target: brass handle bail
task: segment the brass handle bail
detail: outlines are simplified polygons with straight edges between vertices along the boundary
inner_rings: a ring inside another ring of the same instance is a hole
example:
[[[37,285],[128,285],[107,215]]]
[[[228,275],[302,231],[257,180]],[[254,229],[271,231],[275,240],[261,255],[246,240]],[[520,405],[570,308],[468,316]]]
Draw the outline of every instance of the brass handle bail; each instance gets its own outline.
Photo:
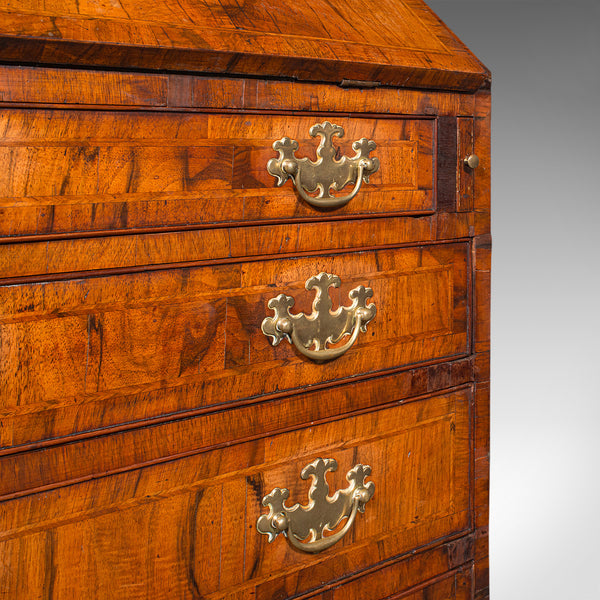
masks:
[[[291,342],[301,354],[313,360],[322,362],[336,358],[342,355],[355,343],[360,331],[366,332],[366,325],[376,316],[376,306],[372,303],[367,305],[366,301],[374,295],[372,289],[361,285],[348,292],[352,303],[349,307],[340,306],[336,311],[332,311],[332,303],[329,293],[329,287],[338,287],[342,284],[339,276],[326,273],[321,273],[308,279],[305,285],[307,290],[316,289],[316,294],[313,303],[311,315],[289,313],[295,298],[282,294],[269,300],[268,307],[276,313],[273,317],[266,317],[261,324],[261,329],[265,335],[271,337],[273,345],[278,345],[284,338]],[[338,343],[345,336],[351,336],[344,345],[333,348],[327,348],[328,343]]]
[[[273,149],[279,152],[279,157],[268,160],[267,171],[277,179],[277,186],[281,186],[291,177],[299,195],[311,205],[322,208],[333,208],[343,206],[356,196],[363,182],[369,183],[369,176],[379,170],[379,160],[375,157],[369,157],[370,152],[376,149],[375,142],[366,138],[355,141],[352,146],[357,154],[351,158],[346,156],[336,159],[337,151],[332,142],[334,136],[343,137],[344,128],[326,121],[312,126],[309,131],[312,137],[320,136],[321,140],[316,152],[318,158],[316,163],[307,158],[296,158],[295,153],[299,146],[298,142],[287,137],[273,142]],[[349,183],[355,183],[352,191],[344,196],[333,196],[330,190],[339,191]],[[315,196],[310,194],[318,192]]]
[[[345,475],[350,485],[330,496],[325,473],[337,470],[337,462],[333,459],[318,458],[303,469],[301,473],[301,479],[313,478],[308,496],[310,500],[307,506],[297,504],[288,508],[284,503],[289,496],[289,490],[285,488],[275,488],[263,498],[262,505],[269,508],[269,514],[259,516],[257,523],[258,532],[268,536],[270,543],[282,532],[290,544],[298,550],[309,553],[321,552],[341,540],[353,525],[358,512],[364,512],[366,503],[373,497],[375,486],[373,482],[365,483],[365,478],[371,474],[371,466],[358,464]],[[333,531],[344,519],[348,519],[341,530],[331,535],[323,535],[327,531]],[[303,541],[310,537],[309,541]]]

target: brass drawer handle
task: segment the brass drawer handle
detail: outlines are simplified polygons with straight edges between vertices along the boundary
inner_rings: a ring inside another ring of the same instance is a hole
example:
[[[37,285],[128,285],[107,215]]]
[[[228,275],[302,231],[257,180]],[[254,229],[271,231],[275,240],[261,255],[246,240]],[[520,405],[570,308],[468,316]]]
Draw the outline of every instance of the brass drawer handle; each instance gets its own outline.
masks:
[[[299,194],[307,202],[316,207],[325,208],[341,207],[351,200],[358,192],[363,181],[369,183],[369,176],[377,171],[380,165],[378,158],[368,156],[376,147],[375,142],[364,138],[353,142],[352,146],[357,154],[351,158],[344,156],[337,161],[336,150],[332,141],[334,136],[344,137],[344,128],[326,121],[312,126],[309,131],[312,137],[320,136],[321,140],[316,152],[318,158],[315,163],[308,158],[297,158],[294,153],[299,147],[298,142],[287,137],[273,142],[273,149],[279,152],[279,158],[268,160],[267,171],[277,179],[277,186],[283,185],[288,178],[292,179]],[[354,187],[350,194],[343,196],[332,196],[331,190],[339,191],[348,184],[354,182]],[[318,191],[316,196],[308,195]]]
[[[257,530],[262,534],[268,535],[270,543],[282,532],[293,547],[304,552],[313,553],[320,552],[332,546],[342,538],[352,526],[358,512],[364,512],[366,504],[373,495],[375,486],[372,481],[365,484],[364,480],[371,472],[371,466],[358,464],[347,473],[346,479],[351,483],[346,489],[336,491],[333,496],[329,496],[329,488],[326,478],[327,471],[336,471],[338,466],[336,460],[319,458],[302,469],[301,478],[305,480],[312,476],[311,486],[308,494],[310,500],[307,506],[296,504],[289,508],[284,505],[284,501],[289,497],[289,490],[285,488],[274,488],[262,501],[263,506],[269,507],[269,514],[260,516],[257,522]],[[341,530],[332,535],[324,536],[324,532],[334,530],[345,517],[347,521]],[[309,542],[302,541],[310,536]]]
[[[361,285],[348,292],[352,303],[349,307],[340,306],[336,311],[332,311],[332,302],[328,292],[330,287],[340,287],[341,281],[338,276],[323,272],[308,279],[305,285],[307,290],[316,289],[316,294],[313,302],[311,315],[300,314],[296,315],[290,313],[290,309],[294,304],[294,298],[283,294],[269,300],[268,307],[275,312],[275,316],[265,318],[262,322],[261,329],[264,334],[272,338],[272,343],[275,347],[285,338],[295,346],[300,353],[307,357],[317,361],[331,360],[344,354],[355,342],[360,331],[366,332],[366,325],[376,316],[376,308],[373,303],[366,305],[366,300],[374,295],[372,289]],[[335,348],[326,348],[328,343],[338,343],[345,335],[350,335],[350,339],[342,346]]]

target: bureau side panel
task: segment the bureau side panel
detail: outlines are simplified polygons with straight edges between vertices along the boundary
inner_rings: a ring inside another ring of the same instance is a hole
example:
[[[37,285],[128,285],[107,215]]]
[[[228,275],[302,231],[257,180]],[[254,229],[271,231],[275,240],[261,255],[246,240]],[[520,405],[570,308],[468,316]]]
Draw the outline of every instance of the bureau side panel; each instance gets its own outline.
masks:
[[[490,440],[490,313],[491,267],[490,202],[490,187],[491,159],[490,136],[491,96],[489,91],[483,90],[476,95],[476,111],[474,121],[474,151],[480,158],[480,166],[477,171],[474,182],[474,208],[476,236],[473,241],[473,296],[474,326],[473,352],[475,363],[475,388],[474,405],[475,431],[474,468],[475,477],[474,502],[476,537],[475,594],[476,600],[486,600],[489,596],[489,548],[488,533],[489,509]]]
[[[458,570],[442,574],[434,581],[420,585],[422,579],[418,575],[425,576],[430,572],[434,572],[432,568],[432,559],[428,556],[418,555],[414,558],[384,567],[376,572],[342,584],[310,598],[316,600],[364,600],[368,598],[375,600],[471,600],[473,580],[472,567],[468,566]],[[437,553],[440,560],[438,570],[448,566],[442,553]],[[411,589],[409,582],[420,583]]]

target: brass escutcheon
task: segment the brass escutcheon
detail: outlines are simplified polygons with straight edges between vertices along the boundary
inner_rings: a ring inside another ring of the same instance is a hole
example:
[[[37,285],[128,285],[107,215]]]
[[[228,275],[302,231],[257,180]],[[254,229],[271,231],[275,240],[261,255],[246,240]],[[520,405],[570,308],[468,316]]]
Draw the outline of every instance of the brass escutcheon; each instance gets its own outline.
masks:
[[[333,304],[329,294],[329,287],[339,287],[342,283],[338,276],[323,272],[308,279],[305,285],[307,290],[316,289],[316,294],[313,302],[311,315],[289,313],[295,302],[293,297],[282,294],[269,300],[268,307],[276,313],[273,317],[267,317],[262,321],[261,328],[264,334],[272,338],[272,345],[278,345],[284,337],[303,355],[316,361],[324,361],[336,358],[345,353],[355,342],[360,331],[366,332],[366,325],[376,316],[376,306],[372,303],[366,305],[367,299],[373,296],[373,290],[362,285],[348,292],[352,303],[349,307],[340,306],[336,311],[332,311]],[[339,342],[345,336],[351,336],[343,346],[328,349],[326,344]]]
[[[358,464],[347,473],[346,478],[350,484],[346,489],[339,490],[329,497],[329,488],[326,478],[327,471],[337,471],[337,462],[333,459],[323,459],[319,458],[302,469],[301,478],[305,480],[312,476],[308,505],[304,506],[296,504],[289,508],[283,504],[289,496],[289,490],[285,488],[275,488],[263,498],[262,505],[269,508],[269,514],[260,516],[257,522],[257,529],[260,533],[268,536],[270,543],[282,532],[293,547],[303,552],[314,553],[320,552],[332,546],[344,537],[353,524],[358,512],[364,512],[366,504],[373,495],[375,486],[373,482],[364,483],[365,478],[371,474],[371,466]],[[323,535],[328,531],[334,530],[344,519],[348,519],[343,527],[333,535]]]
[[[314,206],[322,208],[333,208],[343,206],[357,194],[363,181],[368,183],[370,175],[376,172],[380,165],[378,158],[368,156],[376,147],[375,141],[364,138],[353,142],[352,147],[357,153],[353,158],[344,156],[338,160],[335,158],[337,151],[332,142],[334,136],[344,137],[344,128],[326,121],[312,126],[309,131],[312,137],[320,136],[321,140],[316,152],[318,158],[315,163],[308,158],[297,158],[294,153],[299,147],[298,142],[287,137],[273,142],[273,149],[279,152],[279,157],[268,160],[267,171],[277,179],[277,186],[283,185],[288,178],[292,179],[299,194],[304,200]],[[339,191],[349,183],[354,183],[353,191],[344,196],[333,196],[331,190]],[[316,196],[309,195],[318,191]]]

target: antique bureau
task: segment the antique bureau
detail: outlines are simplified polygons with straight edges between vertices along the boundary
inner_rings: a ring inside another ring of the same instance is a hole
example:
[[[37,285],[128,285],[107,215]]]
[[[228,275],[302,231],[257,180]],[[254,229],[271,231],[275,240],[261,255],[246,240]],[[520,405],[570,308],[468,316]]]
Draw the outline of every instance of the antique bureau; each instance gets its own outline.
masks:
[[[266,0],[5,0],[0,8],[0,598],[11,600],[100,600],[344,598],[479,599],[488,598],[489,283],[490,73],[420,0],[314,0],[310,3]]]

